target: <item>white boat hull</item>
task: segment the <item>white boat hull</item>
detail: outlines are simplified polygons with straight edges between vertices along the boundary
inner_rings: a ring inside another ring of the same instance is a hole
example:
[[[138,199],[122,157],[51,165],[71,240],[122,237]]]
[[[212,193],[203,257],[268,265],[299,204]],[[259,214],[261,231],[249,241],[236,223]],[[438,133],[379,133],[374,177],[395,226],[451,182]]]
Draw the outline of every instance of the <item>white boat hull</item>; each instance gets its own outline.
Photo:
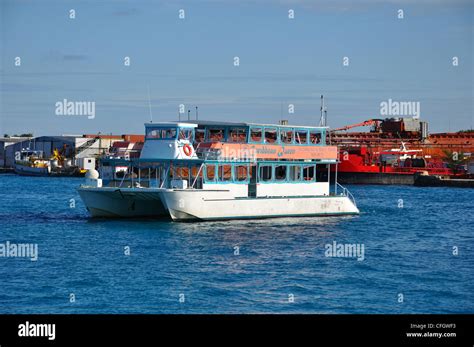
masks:
[[[144,189],[136,188],[126,188],[104,187],[99,188],[85,187],[80,187],[78,191],[91,216],[96,217],[125,217],[130,218],[137,217],[170,218],[160,199],[160,193],[161,189],[154,189],[148,188]]]
[[[176,221],[208,220],[263,218],[310,216],[351,215],[359,214],[359,210],[353,202],[346,196],[310,196],[282,197],[234,198],[226,191],[186,190],[175,190],[169,189],[161,192],[162,199],[172,219]]]

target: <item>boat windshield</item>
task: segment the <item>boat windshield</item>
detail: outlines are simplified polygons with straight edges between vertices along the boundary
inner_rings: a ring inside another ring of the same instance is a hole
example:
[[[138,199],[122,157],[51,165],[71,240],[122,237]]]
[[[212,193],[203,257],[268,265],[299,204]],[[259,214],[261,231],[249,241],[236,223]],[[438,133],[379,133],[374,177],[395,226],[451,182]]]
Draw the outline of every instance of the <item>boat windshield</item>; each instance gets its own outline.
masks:
[[[170,128],[155,127],[151,128],[148,128],[147,131],[146,138],[149,139],[175,139],[177,134],[177,129],[175,128]]]
[[[204,142],[205,138],[205,129],[199,128],[195,130],[195,140],[197,143]]]
[[[192,137],[193,133],[192,129],[182,128],[179,131],[179,140],[185,140],[192,141]]]

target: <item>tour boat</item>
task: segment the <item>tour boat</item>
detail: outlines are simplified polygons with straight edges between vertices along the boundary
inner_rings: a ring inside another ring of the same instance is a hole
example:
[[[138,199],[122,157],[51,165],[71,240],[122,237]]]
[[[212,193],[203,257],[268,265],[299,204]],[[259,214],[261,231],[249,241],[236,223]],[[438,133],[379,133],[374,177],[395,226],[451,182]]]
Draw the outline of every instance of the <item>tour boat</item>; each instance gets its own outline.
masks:
[[[86,182],[77,190],[92,216],[115,217],[165,217],[178,221],[240,219],[255,218],[313,216],[353,215],[360,214],[351,193],[337,183],[337,170],[331,174],[336,175],[334,184],[330,184],[331,166],[338,164],[338,147],[326,144],[327,127],[295,126],[283,124],[267,124],[197,121],[150,123],[145,124],[145,143],[138,159],[103,159],[99,171],[91,171],[86,176]]]

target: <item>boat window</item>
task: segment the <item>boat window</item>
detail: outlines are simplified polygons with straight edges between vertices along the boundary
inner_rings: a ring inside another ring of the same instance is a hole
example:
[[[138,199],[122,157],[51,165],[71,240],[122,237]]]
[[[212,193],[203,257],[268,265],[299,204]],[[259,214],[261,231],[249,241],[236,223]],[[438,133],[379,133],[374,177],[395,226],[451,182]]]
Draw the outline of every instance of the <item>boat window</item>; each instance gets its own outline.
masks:
[[[220,181],[228,181],[232,180],[232,165],[219,165],[218,168],[218,174],[219,172],[218,179]]]
[[[224,140],[224,129],[222,128],[212,128],[208,129],[208,140],[212,142],[220,142]]]
[[[280,133],[281,143],[286,143],[288,144],[293,142],[293,140],[294,134],[293,129],[280,129]]]
[[[262,128],[251,128],[250,137],[251,137],[251,141],[256,142],[261,142],[262,138]]]
[[[324,164],[317,164],[316,167],[316,181],[319,182],[328,182],[329,180],[329,178],[328,165]]]
[[[272,166],[264,165],[266,166],[260,166],[259,172],[260,180],[261,181],[271,181],[272,179]]]
[[[247,181],[248,179],[249,173],[249,169],[247,165],[236,165],[235,168],[235,179],[238,181]]]
[[[230,128],[229,131],[229,136],[228,141],[231,142],[243,143],[246,142],[247,133],[247,129],[245,128]]]
[[[205,137],[205,129],[196,129],[195,132],[195,142],[199,143],[204,141]]]
[[[277,129],[275,128],[265,128],[265,143],[275,143],[277,140]]]
[[[192,129],[181,128],[179,132],[179,140],[185,140],[192,141]]]
[[[167,128],[169,129],[165,129],[163,136],[164,139],[175,139],[176,137],[177,129],[175,128]]]
[[[320,144],[321,142],[321,132],[318,130],[311,130],[310,133],[310,143],[313,144]]]
[[[193,178],[196,178],[199,172],[199,177],[202,177],[202,171],[199,166],[192,166],[191,169],[191,174]]]
[[[153,138],[161,138],[162,136],[162,129],[157,129],[153,128],[153,129],[148,128],[147,130],[147,134],[146,136],[148,139]]]
[[[175,179],[188,179],[189,177],[189,168],[187,167],[174,167],[174,169],[172,171],[172,178]]]
[[[280,165],[275,167],[275,180],[282,181],[282,180],[286,180],[287,168],[287,166],[285,165]]]
[[[314,181],[315,175],[315,169],[314,165],[310,165],[312,166],[304,166],[303,169],[303,177],[305,181]]]
[[[321,134],[321,144],[325,145],[326,143],[326,130],[324,129],[322,129],[320,130]]]
[[[301,181],[301,168],[300,166],[292,165],[289,168],[289,179],[292,181]]]
[[[215,165],[206,165],[205,170],[206,175],[206,179],[209,181],[214,181],[215,179]]]
[[[146,135],[147,139],[172,139],[176,138],[177,129],[175,128],[157,128],[153,127],[155,128],[147,128],[147,133]]]
[[[307,144],[307,131],[305,130],[298,130],[296,131],[295,142],[298,144]]]

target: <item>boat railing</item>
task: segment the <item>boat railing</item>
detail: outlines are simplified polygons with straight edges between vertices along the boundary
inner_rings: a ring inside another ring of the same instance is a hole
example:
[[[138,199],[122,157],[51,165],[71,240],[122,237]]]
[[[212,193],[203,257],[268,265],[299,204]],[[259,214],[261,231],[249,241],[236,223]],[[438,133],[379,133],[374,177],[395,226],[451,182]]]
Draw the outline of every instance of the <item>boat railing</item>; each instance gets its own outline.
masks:
[[[119,188],[122,187],[123,184],[126,176],[127,176],[128,173],[126,172],[124,173],[119,185]]]
[[[356,202],[354,197],[350,191],[348,189],[337,182],[336,183],[336,187],[340,189],[341,192],[340,195],[348,197],[353,203],[355,206],[356,204]]]

